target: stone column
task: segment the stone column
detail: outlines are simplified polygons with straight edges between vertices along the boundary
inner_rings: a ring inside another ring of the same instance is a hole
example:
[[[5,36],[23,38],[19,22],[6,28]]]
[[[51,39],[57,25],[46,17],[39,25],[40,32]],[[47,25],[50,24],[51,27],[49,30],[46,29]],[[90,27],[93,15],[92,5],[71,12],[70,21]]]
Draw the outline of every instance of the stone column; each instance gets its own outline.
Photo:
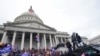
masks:
[[[15,43],[16,35],[16,30],[13,34],[12,45],[16,44]]]
[[[57,38],[56,36],[57,42],[58,45],[59,43],[58,36]]]
[[[50,46],[53,47],[52,43],[52,39],[50,34],[49,36],[50,42]]]
[[[64,43],[64,38],[62,38],[62,42]]]
[[[22,36],[21,46],[21,50],[23,50],[24,46],[25,35],[25,31],[24,33],[23,31]]]
[[[58,36],[57,39],[58,45],[60,43],[59,38]]]
[[[40,37],[38,32],[37,35],[38,39],[37,44],[37,48],[40,49]]]
[[[66,36],[64,39],[66,43]]]
[[[67,40],[66,39],[66,38],[67,37],[64,38],[65,42],[64,41],[65,45]],[[67,47],[66,44],[65,47]]]
[[[61,36],[61,43],[63,43],[63,38]]]
[[[56,36],[54,36],[55,40],[55,44],[57,45],[57,40]]]
[[[46,35],[44,33],[44,45],[46,51]]]
[[[32,33],[30,33],[30,49],[32,49],[32,44],[33,38],[32,37]]]
[[[5,39],[3,43],[8,43],[8,36],[6,34]]]
[[[53,43],[53,47],[56,45],[54,40],[56,39],[52,38]]]
[[[1,41],[2,43],[6,41],[3,40],[5,40],[7,32],[5,31],[4,30],[3,36]]]

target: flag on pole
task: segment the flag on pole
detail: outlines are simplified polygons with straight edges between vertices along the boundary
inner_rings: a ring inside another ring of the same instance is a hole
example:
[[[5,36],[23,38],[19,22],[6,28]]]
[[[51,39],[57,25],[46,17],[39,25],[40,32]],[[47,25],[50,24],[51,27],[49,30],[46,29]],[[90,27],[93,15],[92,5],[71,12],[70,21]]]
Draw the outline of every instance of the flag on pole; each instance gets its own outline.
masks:
[[[36,41],[39,42],[40,41],[39,34],[37,34],[36,37]]]

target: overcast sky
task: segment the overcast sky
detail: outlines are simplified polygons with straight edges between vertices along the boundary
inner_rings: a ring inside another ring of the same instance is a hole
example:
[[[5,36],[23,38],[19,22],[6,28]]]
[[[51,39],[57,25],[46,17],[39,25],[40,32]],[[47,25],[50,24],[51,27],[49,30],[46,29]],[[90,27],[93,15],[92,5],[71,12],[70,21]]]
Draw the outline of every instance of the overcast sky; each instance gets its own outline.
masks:
[[[45,24],[54,28],[58,30],[58,31],[62,31],[67,32],[70,34],[72,34],[72,32],[77,32],[80,34],[78,35],[85,36],[90,39],[100,34],[100,27],[99,23],[100,19],[100,0],[0,0],[0,24],[3,25],[1,24],[8,22],[6,21],[10,21],[13,22],[15,18],[24,12],[27,12],[31,4],[33,8],[33,9],[38,16],[43,20],[44,24]]]

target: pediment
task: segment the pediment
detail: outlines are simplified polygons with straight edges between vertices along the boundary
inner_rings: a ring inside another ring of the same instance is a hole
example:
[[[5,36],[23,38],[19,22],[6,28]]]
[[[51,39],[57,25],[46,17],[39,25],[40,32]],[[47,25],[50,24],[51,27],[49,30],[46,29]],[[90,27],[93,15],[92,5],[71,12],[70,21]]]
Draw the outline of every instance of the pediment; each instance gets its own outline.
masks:
[[[38,29],[51,30],[55,31],[55,29],[43,24],[35,23],[23,23],[21,24],[16,24],[13,26],[24,27],[31,28]]]

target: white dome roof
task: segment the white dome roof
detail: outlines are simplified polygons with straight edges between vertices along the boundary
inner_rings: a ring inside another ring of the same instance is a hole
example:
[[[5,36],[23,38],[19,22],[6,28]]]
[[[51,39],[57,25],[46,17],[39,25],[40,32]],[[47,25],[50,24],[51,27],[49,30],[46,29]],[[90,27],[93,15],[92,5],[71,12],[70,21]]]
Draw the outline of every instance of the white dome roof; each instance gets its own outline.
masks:
[[[36,15],[32,9],[32,8],[31,6],[28,12],[25,12],[21,14],[21,15],[15,18],[14,22],[23,22],[34,21],[40,23],[44,24],[43,23],[43,21]]]

